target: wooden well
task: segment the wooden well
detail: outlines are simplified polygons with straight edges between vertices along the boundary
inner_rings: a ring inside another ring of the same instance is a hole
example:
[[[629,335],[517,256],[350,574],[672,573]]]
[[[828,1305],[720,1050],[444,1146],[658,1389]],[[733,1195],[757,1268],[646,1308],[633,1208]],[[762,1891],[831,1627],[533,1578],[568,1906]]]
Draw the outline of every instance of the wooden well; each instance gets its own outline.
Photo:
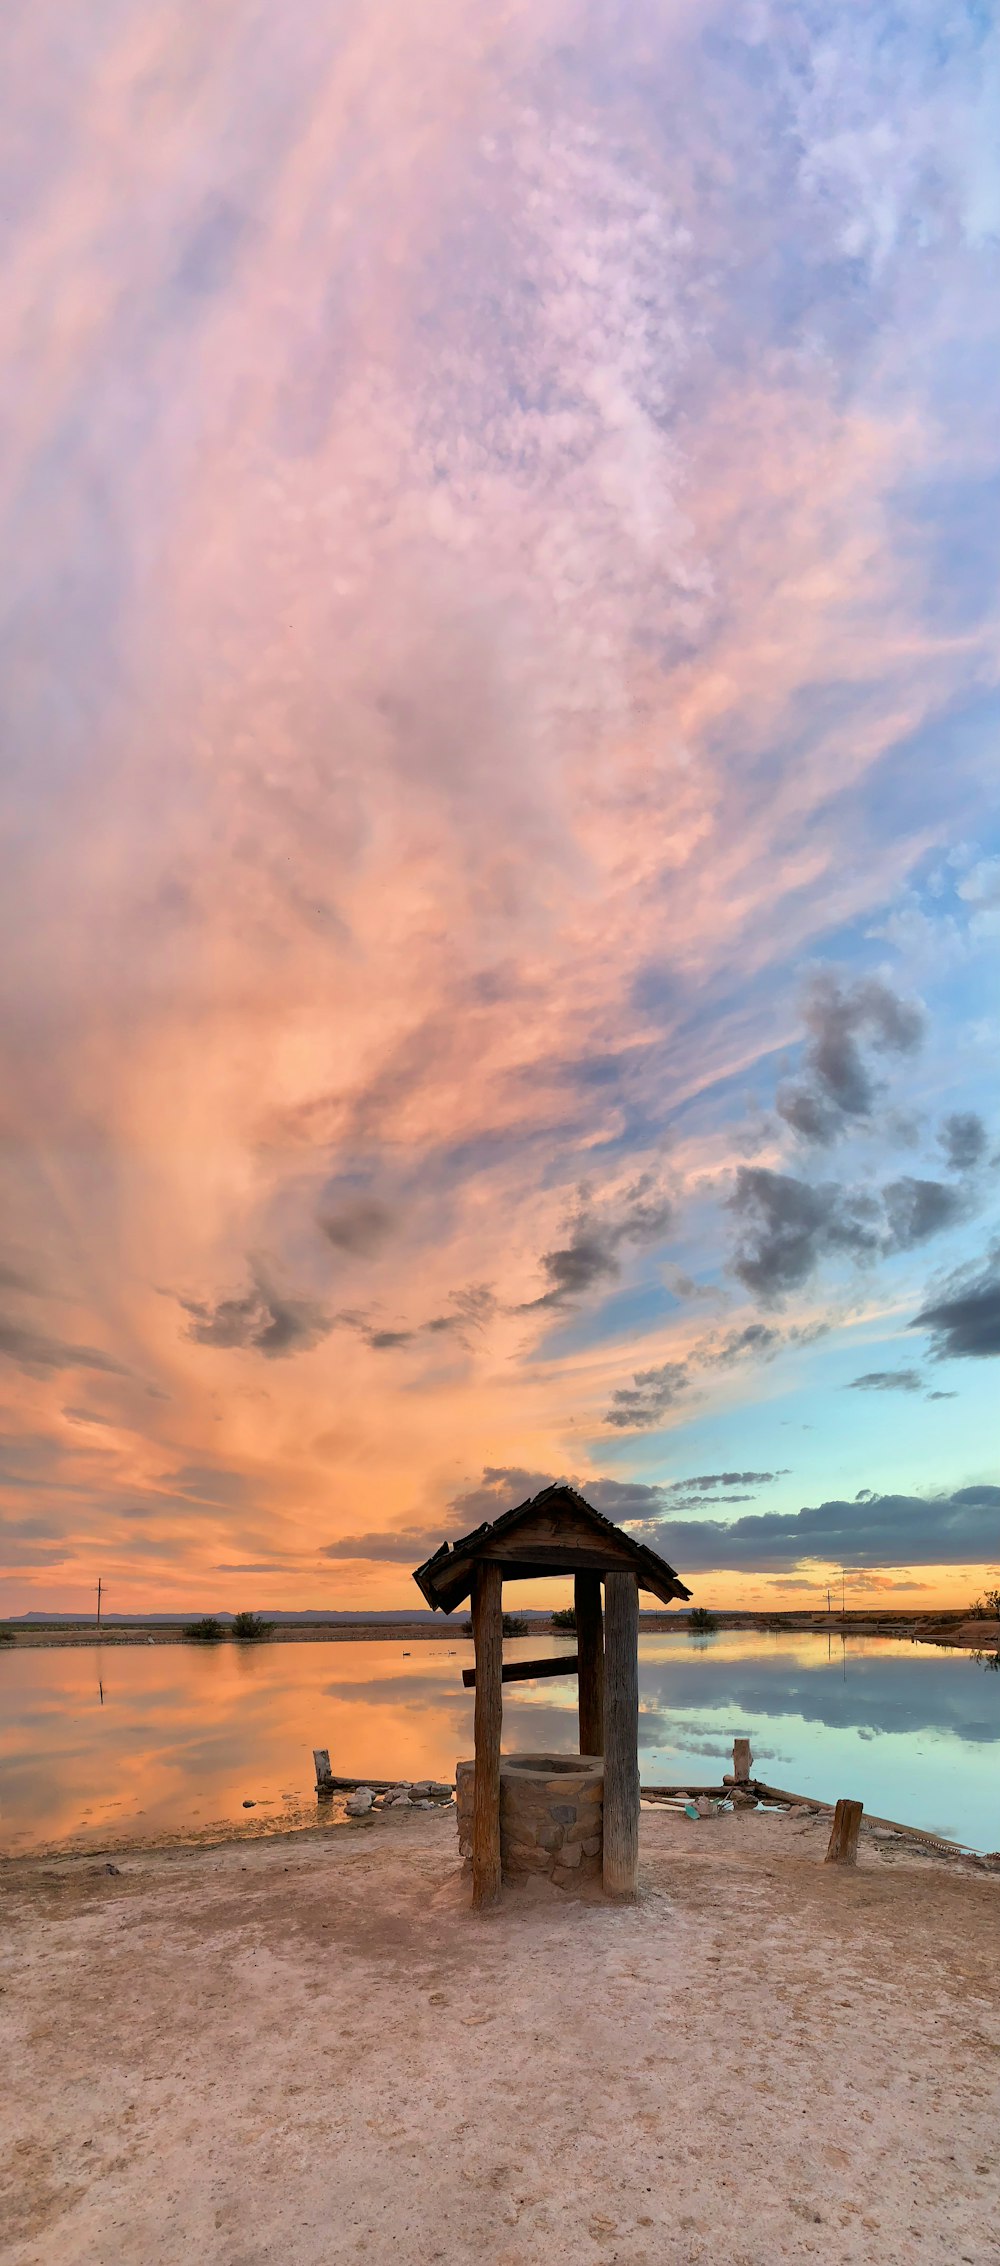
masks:
[[[555,1485],[453,1544],[444,1544],[413,1576],[430,1606],[448,1613],[471,1597],[475,1660],[475,1759],[469,1796],[474,1907],[485,1909],[499,1901],[503,1882],[502,1827],[503,1770],[508,1763],[530,1765],[531,1758],[502,1757],[502,1685],[513,1675],[552,1672],[549,1661],[504,1668],[502,1653],[502,1582],[566,1574],[573,1575],[578,1649],[575,1663],[560,1664],[563,1674],[574,1664],[579,1678],[579,1756],[588,1766],[603,1758],[602,1876],[605,1893],[621,1899],[636,1895],[639,1813],[638,1722],[638,1593],[643,1588],[665,1603],[691,1595],[663,1558],[612,1524],[568,1486]]]

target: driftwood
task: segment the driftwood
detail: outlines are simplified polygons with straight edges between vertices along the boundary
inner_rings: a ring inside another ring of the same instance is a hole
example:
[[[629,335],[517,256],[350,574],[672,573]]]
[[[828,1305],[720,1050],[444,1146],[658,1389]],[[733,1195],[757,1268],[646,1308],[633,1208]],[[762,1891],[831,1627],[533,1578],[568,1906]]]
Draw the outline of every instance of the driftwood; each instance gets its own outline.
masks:
[[[534,1660],[503,1663],[501,1674],[503,1682],[530,1680],[541,1677],[574,1674],[578,1672],[578,1656],[574,1654]],[[468,1688],[476,1688],[476,1668],[463,1669],[463,1684]]]
[[[637,1891],[640,1796],[638,1757],[638,1587],[635,1573],[611,1572],[605,1579],[605,1754],[603,1844],[603,1877],[606,1894],[621,1900],[633,1900]]]

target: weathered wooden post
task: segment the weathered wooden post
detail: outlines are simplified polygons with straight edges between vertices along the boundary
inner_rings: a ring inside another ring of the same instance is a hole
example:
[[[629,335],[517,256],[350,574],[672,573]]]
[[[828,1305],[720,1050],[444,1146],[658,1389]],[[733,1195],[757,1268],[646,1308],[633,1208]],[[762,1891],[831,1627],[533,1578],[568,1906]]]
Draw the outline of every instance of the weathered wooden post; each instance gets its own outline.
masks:
[[[600,1576],[595,1571],[576,1572],[574,1582],[578,1656],[579,1748],[581,1755],[601,1755],[604,1751],[604,1639]]]
[[[476,1672],[474,1730],[475,1764],[473,1832],[473,1906],[482,1911],[498,1903],[501,1893],[500,1794],[500,1763],[502,1720],[502,1568],[497,1562],[481,1561],[475,1565],[472,1588],[472,1614]]]
[[[863,1803],[847,1799],[839,1799],[836,1804],[828,1848],[824,1862],[855,1865],[857,1861],[858,1840],[863,1810]]]
[[[317,1794],[330,1794],[333,1790],[330,1755],[328,1750],[320,1749],[313,1751]]]
[[[639,1813],[638,1719],[638,1586],[635,1573],[609,1571],[605,1577],[605,1759],[603,1835],[603,1879],[606,1893],[620,1900],[634,1899],[637,1890]]]
[[[752,1760],[750,1738],[746,1737],[735,1737],[733,1748],[733,1779],[735,1784],[744,1784],[749,1781]]]

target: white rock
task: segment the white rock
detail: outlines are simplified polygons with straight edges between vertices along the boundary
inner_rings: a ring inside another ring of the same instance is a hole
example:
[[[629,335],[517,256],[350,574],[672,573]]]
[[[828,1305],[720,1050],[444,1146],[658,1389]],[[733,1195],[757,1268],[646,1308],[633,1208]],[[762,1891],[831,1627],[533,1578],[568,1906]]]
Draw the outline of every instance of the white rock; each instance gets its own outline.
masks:
[[[359,1816],[365,1814],[372,1809],[374,1799],[372,1790],[368,1788],[357,1788],[353,1794],[349,1796],[345,1805],[346,1813],[352,1816]]]

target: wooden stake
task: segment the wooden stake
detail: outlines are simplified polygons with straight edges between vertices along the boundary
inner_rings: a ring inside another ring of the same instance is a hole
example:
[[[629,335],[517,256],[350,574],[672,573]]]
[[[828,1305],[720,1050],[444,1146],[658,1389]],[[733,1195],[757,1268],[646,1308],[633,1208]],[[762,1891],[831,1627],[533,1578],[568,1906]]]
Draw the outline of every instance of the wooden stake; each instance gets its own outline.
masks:
[[[633,1900],[637,1891],[639,1814],[640,1810],[638,1755],[638,1586],[634,1573],[616,1572],[605,1576],[605,1741],[603,1878],[606,1893],[621,1900]]]
[[[582,1755],[601,1755],[604,1751],[604,1642],[600,1576],[592,1572],[578,1572],[575,1576],[575,1602],[578,1648],[579,1702],[579,1750]]]
[[[317,1793],[333,1792],[333,1783],[329,1750],[313,1750],[316,1784]]]
[[[839,1799],[836,1804],[830,1837],[825,1863],[856,1864],[859,1833],[863,1810],[863,1803],[848,1799]]]
[[[749,1781],[752,1758],[749,1738],[738,1737],[734,1740],[733,1751],[733,1779],[737,1784]]]
[[[475,1774],[473,1831],[473,1907],[485,1911],[499,1902],[501,1893],[500,1810],[500,1763],[502,1720],[502,1570],[501,1565],[480,1560],[475,1566],[472,1595],[472,1614],[475,1651]]]

